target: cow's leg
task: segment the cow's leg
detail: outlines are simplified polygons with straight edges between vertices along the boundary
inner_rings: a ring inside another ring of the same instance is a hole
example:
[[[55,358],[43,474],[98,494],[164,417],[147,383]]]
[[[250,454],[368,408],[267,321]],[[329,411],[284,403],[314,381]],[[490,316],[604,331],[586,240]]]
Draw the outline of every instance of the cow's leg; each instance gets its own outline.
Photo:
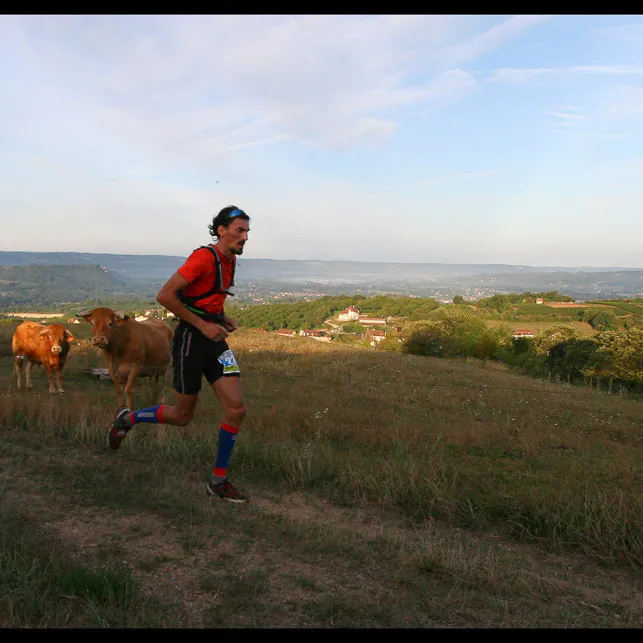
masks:
[[[22,387],[22,382],[23,364],[24,358],[16,357],[15,362],[17,374],[17,388],[19,391]]]
[[[156,376],[153,375],[146,378],[146,390],[149,395],[149,399],[150,405],[154,405],[157,403],[156,398],[156,393],[157,383]]]
[[[132,395],[135,382],[140,372],[141,368],[140,364],[132,364],[128,375],[127,380],[125,387],[126,404],[128,408],[133,409],[133,395]]]
[[[49,393],[57,393],[56,387],[54,381],[53,368],[45,363],[43,365],[45,369],[49,385]]]
[[[160,393],[164,393],[165,381],[164,374],[159,373],[153,376],[152,397],[152,404],[160,404],[165,403],[165,395]]]
[[[166,381],[165,372],[164,372],[158,376],[159,387],[158,398],[160,403],[166,403]]]
[[[31,375],[31,371],[33,364],[32,362],[28,360],[25,369],[26,386],[27,390],[32,388]]]
[[[57,386],[57,389],[59,394],[63,394],[64,392],[62,384],[61,370],[55,370],[55,374]]]
[[[119,372],[119,365],[115,361],[108,357],[108,370],[113,383],[116,389],[117,399],[117,404],[120,409],[123,403],[123,388],[121,384]]]
[[[125,391],[124,384],[127,382],[119,376],[113,376],[112,379],[116,389],[117,399],[117,403],[119,408],[125,404]]]

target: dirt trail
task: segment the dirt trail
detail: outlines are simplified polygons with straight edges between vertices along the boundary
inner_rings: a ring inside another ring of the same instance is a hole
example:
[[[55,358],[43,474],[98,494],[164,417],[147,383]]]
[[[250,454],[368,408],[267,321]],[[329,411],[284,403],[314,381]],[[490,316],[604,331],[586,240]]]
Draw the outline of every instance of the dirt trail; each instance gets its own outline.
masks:
[[[372,543],[388,553],[388,562],[374,555],[358,564],[349,556],[314,554],[304,557],[291,555],[292,542],[269,542],[259,534],[246,551],[239,553],[239,539],[243,533],[243,514],[233,513],[226,534],[212,542],[202,538],[197,547],[185,548],[187,533],[151,511],[124,512],[90,506],[84,507],[29,481],[29,476],[12,477],[4,491],[3,503],[42,525],[68,544],[68,554],[87,564],[105,549],[120,552],[120,560],[128,565],[142,595],[155,598],[163,604],[177,627],[211,627],[208,614],[226,604],[226,592],[230,585],[230,560],[238,578],[258,571],[267,574],[269,590],[262,599],[267,606],[295,606],[322,596],[358,596],[361,603],[379,605],[386,600],[391,573],[398,574],[414,567],[420,559],[435,561],[441,574],[457,587],[475,582],[490,585],[509,582],[528,593],[535,588],[534,597],[546,594],[597,615],[606,626],[619,626],[621,619],[631,625],[642,626],[643,600],[635,574],[604,569],[582,556],[548,554],[537,547],[507,542],[497,536],[468,532],[433,521],[416,527],[407,524],[402,517],[377,507],[341,508],[311,494],[297,492],[284,495],[251,489],[253,502],[240,509],[211,503],[213,499],[194,497],[204,515],[219,515],[221,511],[247,512],[246,518],[275,520],[293,530],[301,529],[302,537],[340,543],[347,551],[355,544]],[[274,610],[269,627],[301,627],[320,624],[294,609]],[[432,621],[428,614],[423,626],[468,626],[465,608],[453,610],[451,620]],[[506,625],[520,625],[509,616],[509,602],[500,600],[497,610],[507,609]],[[472,615],[470,625],[479,626],[481,617]],[[444,613],[448,613],[450,596],[446,596]],[[618,605],[620,614],[611,611],[609,605]],[[202,492],[202,485],[195,486],[194,494]],[[500,617],[490,613],[489,621]],[[287,581],[296,576],[300,583]],[[245,625],[241,616],[236,625]]]

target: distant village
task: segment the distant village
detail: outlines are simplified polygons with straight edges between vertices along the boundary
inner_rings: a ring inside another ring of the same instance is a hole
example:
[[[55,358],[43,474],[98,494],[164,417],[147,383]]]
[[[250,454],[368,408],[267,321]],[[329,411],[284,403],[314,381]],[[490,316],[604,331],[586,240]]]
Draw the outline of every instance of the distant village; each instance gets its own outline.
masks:
[[[139,322],[145,321],[151,319],[170,319],[175,318],[175,314],[165,309],[154,309],[147,310],[143,313],[139,314],[134,317],[135,320]],[[68,324],[69,323],[76,324],[80,323],[79,318],[75,317],[71,317],[66,320]]]
[[[303,329],[298,331],[284,328],[271,332],[284,337],[302,337],[311,338],[317,341],[329,343],[339,334],[360,335],[373,347],[382,341],[387,337],[387,329],[396,319],[364,315],[356,306],[352,305],[338,312],[336,317],[327,319],[323,323],[328,327],[315,329]],[[152,308],[135,315],[134,319],[138,322],[143,322],[150,319],[159,319],[172,320],[176,315],[164,308]],[[44,318],[37,320],[45,324],[48,319],[59,315],[50,313],[6,313],[3,317],[18,317],[29,319]],[[536,337],[532,329],[518,326],[511,331],[514,339]],[[367,328],[364,332],[348,332],[344,330],[340,322],[355,322]],[[557,307],[578,306],[575,302],[548,302],[548,305]],[[69,317],[66,322],[72,324],[78,324],[82,321],[76,317]],[[543,298],[536,298],[535,304],[544,304]],[[395,325],[394,330],[398,331],[402,329]],[[450,299],[440,303],[451,303]]]
[[[324,322],[329,328],[302,330],[297,331],[283,328],[273,332],[278,335],[288,337],[308,337],[323,342],[332,342],[333,336],[344,332],[338,322],[356,322],[364,326],[368,327],[364,334],[365,339],[369,340],[370,345],[374,346],[386,337],[386,326],[393,319],[363,315],[357,307],[351,306],[339,312],[336,318],[329,319]],[[171,319],[176,316],[166,309],[154,308],[133,317],[136,321],[141,322],[154,318],[163,319]],[[80,323],[79,319],[71,316],[66,322],[75,324]]]
[[[367,339],[372,347],[386,338],[386,326],[393,319],[388,319],[380,317],[375,317],[361,314],[358,308],[353,305],[339,312],[336,318],[332,318],[324,321],[331,328],[303,330],[297,331],[283,328],[275,331],[279,336],[292,337],[298,336],[305,337],[309,337],[318,341],[327,342],[332,341],[333,336],[344,332],[342,328],[337,322],[356,322],[364,326],[368,327],[363,335]]]

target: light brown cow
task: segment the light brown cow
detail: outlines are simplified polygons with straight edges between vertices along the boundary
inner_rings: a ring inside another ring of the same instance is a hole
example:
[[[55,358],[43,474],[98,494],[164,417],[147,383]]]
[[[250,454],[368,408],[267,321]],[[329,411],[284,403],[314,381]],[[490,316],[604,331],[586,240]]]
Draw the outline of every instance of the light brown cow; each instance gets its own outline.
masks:
[[[75,337],[61,324],[43,325],[35,322],[25,321],[16,328],[12,340],[12,346],[18,377],[17,389],[22,389],[22,370],[24,361],[26,361],[26,388],[32,388],[31,371],[33,364],[42,364],[45,368],[49,383],[49,393],[64,393],[61,378],[61,374],[67,358],[71,342],[75,341]]]
[[[139,322],[109,308],[101,307],[77,315],[92,325],[92,344],[102,350],[106,358],[109,372],[116,389],[119,405],[122,404],[124,391],[126,405],[132,409],[134,383],[139,376],[147,377],[154,376],[156,386],[164,377],[171,359],[171,350],[172,330],[161,320],[151,319],[143,322]]]

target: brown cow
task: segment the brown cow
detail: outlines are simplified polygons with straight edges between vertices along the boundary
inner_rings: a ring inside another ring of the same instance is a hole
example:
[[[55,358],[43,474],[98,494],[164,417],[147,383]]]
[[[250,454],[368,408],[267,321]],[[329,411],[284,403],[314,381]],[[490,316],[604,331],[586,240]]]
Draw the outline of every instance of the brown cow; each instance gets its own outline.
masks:
[[[62,371],[67,358],[71,342],[75,341],[75,337],[61,324],[52,324],[48,326],[26,320],[16,328],[12,340],[12,346],[18,377],[18,389],[22,389],[22,371],[23,363],[26,359],[26,388],[32,388],[31,377],[31,369],[33,364],[42,364],[45,368],[49,383],[49,392],[63,394],[63,388],[61,378]]]
[[[103,351],[107,360],[108,370],[116,388],[119,406],[122,402],[124,389],[126,405],[130,408],[134,408],[132,401],[133,387],[138,376],[154,376],[156,385],[164,377],[171,359],[171,350],[172,330],[161,320],[151,319],[143,322],[139,322],[109,308],[99,307],[89,312],[77,314],[92,326],[92,344]]]

